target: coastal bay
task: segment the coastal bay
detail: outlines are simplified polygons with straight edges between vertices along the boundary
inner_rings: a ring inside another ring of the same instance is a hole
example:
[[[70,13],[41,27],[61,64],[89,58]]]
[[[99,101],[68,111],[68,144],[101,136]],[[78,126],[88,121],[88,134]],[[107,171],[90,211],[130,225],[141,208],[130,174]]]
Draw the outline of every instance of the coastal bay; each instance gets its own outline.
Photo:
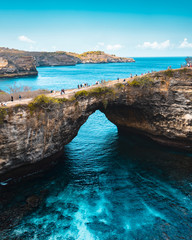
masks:
[[[106,239],[118,234],[119,239],[126,239],[145,238],[147,232],[151,231],[151,240],[157,236],[161,238],[167,237],[174,239],[181,235],[188,240],[191,233],[191,167],[191,154],[177,150],[160,146],[149,140],[133,134],[129,135],[119,134],[115,125],[109,122],[101,112],[97,111],[95,114],[91,115],[87,121],[81,128],[77,136],[72,142],[65,146],[64,152],[60,157],[60,163],[47,172],[40,174],[38,178],[27,180],[14,186],[9,185],[9,180],[1,186],[1,212],[0,217],[1,221],[1,231],[0,235],[2,239],[12,239],[16,238],[25,239],[34,238],[49,239],[57,237],[68,239],[87,239],[94,238]],[[94,84],[96,80],[120,78],[124,78],[133,74],[139,74],[154,70],[165,70],[170,65],[174,68],[179,68],[185,58],[148,58],[146,59],[137,59],[133,65],[124,64],[94,65],[84,65],[49,68],[39,68],[41,72],[37,78],[6,79],[1,82],[2,89],[6,90],[7,84],[11,84],[16,80],[18,84],[29,85],[34,89],[45,88],[60,90],[62,88],[76,88],[77,84],[84,82]],[[85,73],[77,76],[77,72]]]

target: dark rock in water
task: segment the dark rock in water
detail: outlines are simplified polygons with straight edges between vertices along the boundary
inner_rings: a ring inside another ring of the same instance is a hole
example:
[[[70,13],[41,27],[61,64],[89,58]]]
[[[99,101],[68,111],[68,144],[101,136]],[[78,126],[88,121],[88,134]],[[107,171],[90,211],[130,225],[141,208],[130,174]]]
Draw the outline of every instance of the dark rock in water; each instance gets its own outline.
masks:
[[[34,195],[27,197],[26,201],[25,203],[21,203],[8,208],[4,211],[1,211],[0,214],[0,231],[6,229],[12,228],[20,223],[21,220],[29,213],[38,207],[42,202],[47,192],[48,191],[43,191],[38,195]],[[32,226],[30,225],[30,223],[28,227]]]
[[[40,198],[38,196],[34,195],[29,197],[28,197],[26,201],[29,207],[35,208],[38,207],[38,206],[40,202]]]

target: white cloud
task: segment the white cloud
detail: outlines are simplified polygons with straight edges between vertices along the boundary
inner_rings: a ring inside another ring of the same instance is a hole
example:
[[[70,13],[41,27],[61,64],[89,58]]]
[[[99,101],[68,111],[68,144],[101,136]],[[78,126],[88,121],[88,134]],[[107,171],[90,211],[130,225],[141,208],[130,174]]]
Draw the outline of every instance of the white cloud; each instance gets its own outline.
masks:
[[[95,45],[94,50],[102,50],[103,51],[108,50],[112,50],[112,51],[121,49],[122,47],[123,49],[123,46],[119,44],[110,45],[110,44],[107,45],[103,42],[98,42],[96,46]]]
[[[163,42],[159,42],[159,43],[155,41],[156,42],[145,42],[142,44],[137,45],[138,48],[149,49],[149,48],[154,49],[163,49],[167,48],[171,46],[170,44],[170,40],[167,40]]]
[[[192,48],[192,43],[189,43],[187,39],[186,37],[180,45],[179,48]]]
[[[96,46],[94,48],[95,52],[97,50],[103,50],[105,44],[103,43],[105,42],[98,42]]]
[[[103,46],[106,45],[102,42],[98,42],[97,45],[99,46]]]
[[[116,45],[107,45],[106,49],[109,50],[118,50],[122,48],[123,46],[119,44],[114,44]]]
[[[31,43],[35,44],[33,43],[37,43],[36,42],[27,37],[23,35],[21,36],[19,36],[18,39],[23,42]]]

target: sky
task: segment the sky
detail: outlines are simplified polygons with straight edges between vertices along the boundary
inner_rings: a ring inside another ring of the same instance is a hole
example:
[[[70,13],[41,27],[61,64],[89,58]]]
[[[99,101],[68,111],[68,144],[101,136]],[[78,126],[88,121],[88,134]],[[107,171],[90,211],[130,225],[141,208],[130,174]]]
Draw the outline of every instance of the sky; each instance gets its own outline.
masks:
[[[192,6],[192,1],[189,1],[185,4],[178,0],[172,1],[168,0],[154,1],[150,0],[142,1],[141,0],[135,1],[124,0],[114,1],[99,0],[95,1],[81,0],[66,1],[58,0],[53,1],[47,0],[35,0],[31,1],[17,0],[1,1],[0,8],[0,46],[32,51],[67,51],[80,53],[93,50],[99,50],[119,56],[132,57],[172,56],[192,56],[192,16],[191,12]]]

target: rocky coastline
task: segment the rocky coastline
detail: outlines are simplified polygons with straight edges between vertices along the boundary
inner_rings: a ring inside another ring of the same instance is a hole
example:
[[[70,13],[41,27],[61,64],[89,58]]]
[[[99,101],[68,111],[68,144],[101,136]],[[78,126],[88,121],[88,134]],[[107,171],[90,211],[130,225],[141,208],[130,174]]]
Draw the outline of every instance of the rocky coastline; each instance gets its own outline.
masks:
[[[12,56],[2,57],[0,54],[0,78],[8,78],[17,77],[32,76],[36,76],[38,73],[38,71],[37,71],[34,58],[31,56],[22,56],[20,57],[16,56]]]
[[[84,90],[78,90],[68,98],[64,97],[56,98],[43,95],[35,98],[32,102],[0,108],[0,181],[4,181],[17,170],[21,177],[23,173],[19,173],[19,169],[24,168],[26,173],[31,167],[44,161],[48,161],[62,153],[64,146],[70,142],[77,134],[80,128],[85,122],[91,114],[98,110],[102,111],[110,121],[114,123],[120,131],[128,132],[127,137],[132,132],[144,135],[159,143],[168,146],[175,147],[192,152],[192,69],[188,68],[181,69],[161,71],[133,78],[118,82],[117,80],[98,86],[91,87]]]
[[[135,60],[131,58],[127,58],[117,57],[114,55],[107,54],[101,51],[94,51],[86,52],[82,54],[70,53],[61,51],[55,52],[30,52],[12,49],[4,48],[0,48],[0,78],[20,77],[25,76],[34,76],[38,74],[36,67],[47,66],[73,66],[77,64],[94,63],[115,63],[130,62],[134,62]]]

